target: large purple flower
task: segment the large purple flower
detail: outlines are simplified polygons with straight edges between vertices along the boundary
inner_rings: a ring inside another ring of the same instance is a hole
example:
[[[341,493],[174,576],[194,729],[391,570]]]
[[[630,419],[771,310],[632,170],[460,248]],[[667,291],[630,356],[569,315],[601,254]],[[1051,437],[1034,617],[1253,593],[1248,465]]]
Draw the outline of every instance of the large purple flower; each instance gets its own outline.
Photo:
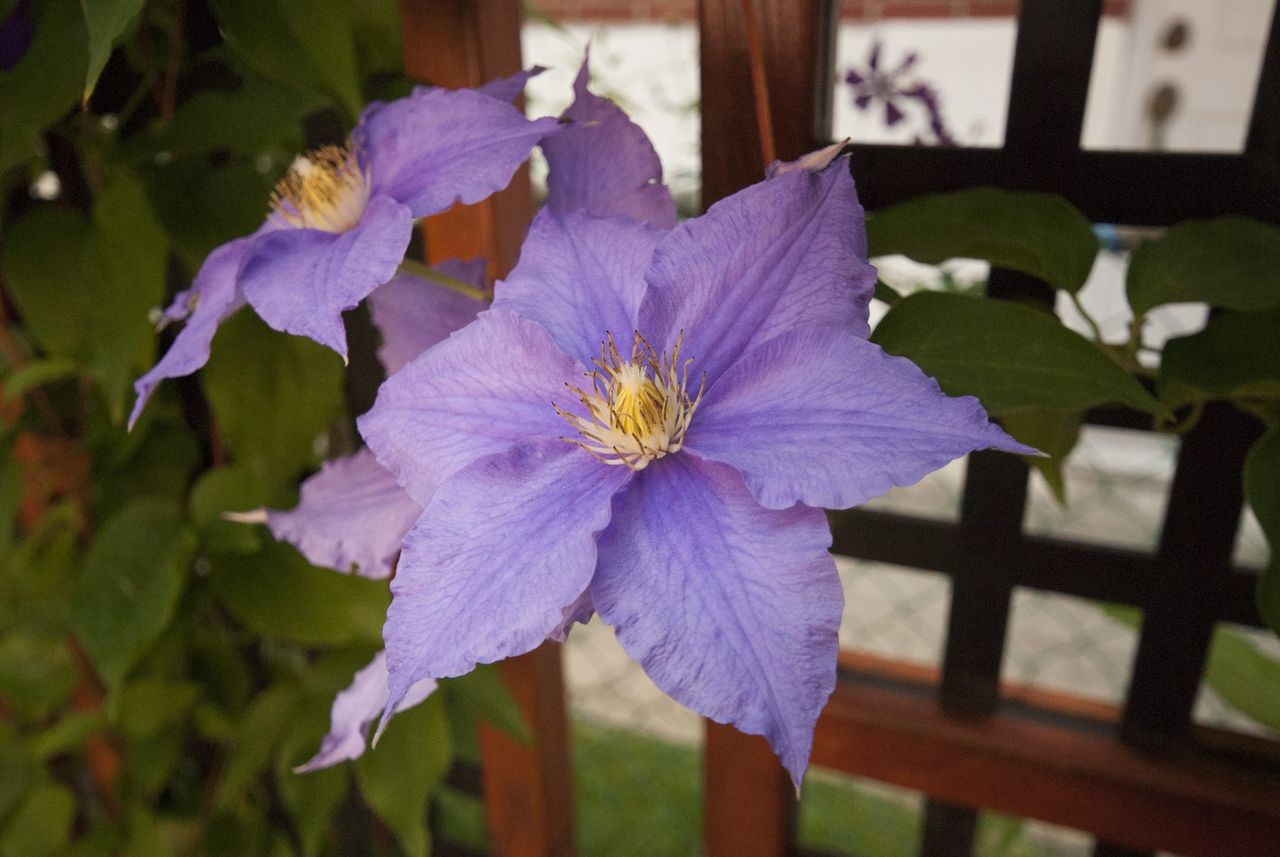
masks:
[[[845,160],[827,156],[781,171],[668,232],[627,218],[544,211],[534,222],[515,273],[500,286],[493,309],[389,378],[359,428],[371,448],[425,512],[405,539],[384,634],[390,675],[388,711],[418,680],[463,674],[477,665],[528,651],[593,606],[661,689],[708,717],[766,736],[798,783],[807,765],[814,723],[834,684],[841,593],[822,507],[848,507],[920,477],[969,450],[988,447],[1028,452],[993,425],[973,398],[948,398],[910,362],[886,355],[866,340],[866,311],[876,276],[866,257],[863,216]]]
[[[211,341],[220,322],[248,302],[272,328],[309,337],[346,357],[346,341],[341,315],[394,275],[410,240],[413,220],[448,209],[454,202],[473,203],[504,187],[538,141],[558,127],[556,118],[528,120],[508,102],[521,90],[530,72],[474,90],[416,89],[410,96],[391,103],[368,105],[346,147],[327,146],[295,159],[273,195],[268,218],[255,234],[229,242],[211,253],[189,289],[180,294],[165,313],[165,321],[189,320],[165,356],[134,384],[137,398],[130,420],[132,426],[158,382],[194,372],[208,361]]]

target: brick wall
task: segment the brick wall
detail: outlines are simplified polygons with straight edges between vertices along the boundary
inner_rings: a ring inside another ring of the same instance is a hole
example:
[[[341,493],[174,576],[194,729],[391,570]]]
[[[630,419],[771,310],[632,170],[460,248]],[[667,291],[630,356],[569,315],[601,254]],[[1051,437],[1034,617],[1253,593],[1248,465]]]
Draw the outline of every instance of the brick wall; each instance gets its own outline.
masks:
[[[559,21],[687,21],[694,19],[697,0],[532,0],[531,7]],[[880,20],[891,18],[1003,17],[1016,15],[1018,0],[842,0],[840,17],[844,20]],[[1105,0],[1104,14],[1125,17],[1129,15],[1130,0]]]

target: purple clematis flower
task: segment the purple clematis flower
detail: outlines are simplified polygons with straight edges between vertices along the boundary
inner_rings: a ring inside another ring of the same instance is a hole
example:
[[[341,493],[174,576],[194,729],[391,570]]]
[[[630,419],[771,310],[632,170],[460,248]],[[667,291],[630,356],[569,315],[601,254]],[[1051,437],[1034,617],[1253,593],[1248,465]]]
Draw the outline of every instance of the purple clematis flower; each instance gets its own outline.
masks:
[[[528,120],[509,103],[533,71],[474,90],[416,89],[410,96],[391,103],[370,103],[345,147],[327,146],[296,159],[272,196],[270,214],[256,233],[216,248],[199,271],[191,288],[179,294],[163,316],[169,322],[191,317],[165,356],[134,384],[137,398],[130,420],[132,426],[159,381],[196,372],[208,360],[211,341],[220,322],[248,302],[272,328],[309,337],[346,357],[346,341],[341,315],[394,275],[410,240],[413,220],[448,209],[454,202],[475,203],[504,187],[538,141],[558,128],[556,118]]]
[[[866,259],[864,222],[846,160],[829,153],[785,168],[669,231],[625,218],[546,210],[534,221],[515,272],[500,286],[493,308],[387,380],[359,427],[371,449],[425,512],[405,539],[386,627],[390,711],[418,680],[467,673],[473,666],[526,652],[594,608],[661,689],[701,714],[766,737],[798,784],[807,766],[815,721],[833,686],[842,596],[822,507],[850,507],[923,475],[976,448],[1030,452],[989,422],[977,399],[947,397],[915,366],[867,342],[867,309],[876,275]]]

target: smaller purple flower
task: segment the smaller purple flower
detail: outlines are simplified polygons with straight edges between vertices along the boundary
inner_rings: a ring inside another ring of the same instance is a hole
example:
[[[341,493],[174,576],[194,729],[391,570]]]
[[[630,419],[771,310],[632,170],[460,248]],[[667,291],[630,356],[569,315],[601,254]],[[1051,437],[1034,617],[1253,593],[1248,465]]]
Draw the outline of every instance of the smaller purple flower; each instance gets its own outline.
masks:
[[[394,275],[408,245],[414,219],[443,211],[456,203],[475,203],[504,187],[537,142],[560,127],[556,118],[528,120],[508,102],[529,75],[525,73],[477,90],[416,89],[410,96],[388,104],[369,104],[346,145],[324,147],[296,158],[272,195],[271,210],[264,224],[252,235],[227,243],[213,252],[197,274],[193,287],[179,295],[163,316],[168,323],[191,316],[166,355],[134,384],[137,398],[129,423],[133,425],[156,385],[163,379],[189,374],[205,364],[217,325],[247,302],[274,329],[310,337],[346,357],[346,340],[341,315]]]

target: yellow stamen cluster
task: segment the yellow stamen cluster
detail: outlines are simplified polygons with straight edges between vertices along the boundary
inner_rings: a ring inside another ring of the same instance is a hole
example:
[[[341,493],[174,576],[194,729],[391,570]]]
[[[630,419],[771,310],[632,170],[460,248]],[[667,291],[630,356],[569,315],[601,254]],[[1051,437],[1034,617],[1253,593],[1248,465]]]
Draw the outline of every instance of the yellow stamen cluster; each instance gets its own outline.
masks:
[[[314,229],[337,233],[347,231],[359,222],[369,198],[368,175],[361,169],[354,147],[349,143],[342,147],[328,145],[295,158],[287,173],[276,186],[271,197],[271,207],[274,213],[286,226]]]
[[[600,357],[593,360],[594,370],[586,375],[591,381],[589,389],[565,385],[577,395],[588,415],[582,416],[553,405],[558,413],[580,436],[562,438],[579,446],[607,465],[624,465],[638,472],[651,461],[679,451],[694,412],[702,398],[705,378],[692,398],[688,391],[688,368],[692,358],[679,361],[683,332],[669,355],[660,356],[638,331],[634,339],[629,359],[624,360],[618,352],[611,332],[602,343]]]

